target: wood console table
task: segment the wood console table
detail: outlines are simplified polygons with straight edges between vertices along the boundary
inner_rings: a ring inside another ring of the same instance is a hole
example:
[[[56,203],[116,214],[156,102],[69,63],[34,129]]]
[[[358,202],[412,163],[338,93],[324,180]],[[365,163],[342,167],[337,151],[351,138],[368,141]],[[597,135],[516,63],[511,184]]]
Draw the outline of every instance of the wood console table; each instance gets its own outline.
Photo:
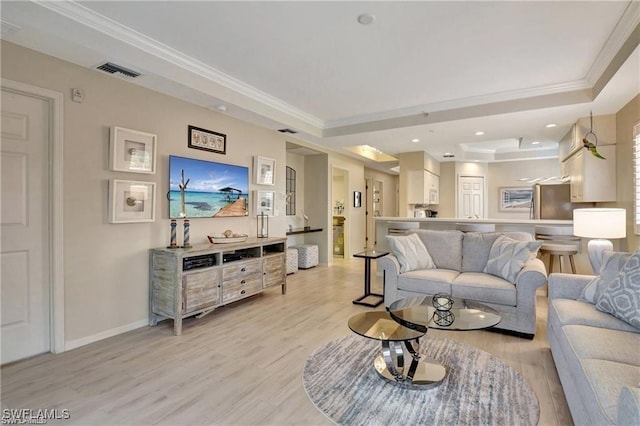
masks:
[[[266,288],[281,285],[282,294],[286,294],[286,238],[250,238],[243,242],[226,244],[214,244],[196,245],[188,249],[177,249],[159,248],[150,250],[150,291],[149,324],[154,327],[159,320],[170,318],[174,320],[174,335],[181,335],[183,318],[196,315],[200,317],[221,306],[261,292]]]

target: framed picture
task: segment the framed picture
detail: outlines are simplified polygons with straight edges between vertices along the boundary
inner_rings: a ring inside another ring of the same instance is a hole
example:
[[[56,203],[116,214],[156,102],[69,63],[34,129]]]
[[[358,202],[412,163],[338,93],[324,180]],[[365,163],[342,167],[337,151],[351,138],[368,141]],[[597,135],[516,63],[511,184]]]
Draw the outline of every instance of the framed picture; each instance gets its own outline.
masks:
[[[118,223],[151,222],[155,221],[155,183],[149,182],[131,181],[113,179],[109,181],[109,223]]]
[[[361,192],[357,191],[354,191],[354,199],[353,206],[357,208],[361,207],[362,200],[362,196]]]
[[[270,158],[258,156],[254,156],[254,165],[255,183],[259,185],[275,185],[275,171],[276,161]]]
[[[255,210],[256,216],[262,213],[268,216],[274,216],[275,212],[275,191],[261,191],[257,190],[259,191],[254,191],[254,203],[256,207]]]
[[[499,190],[499,199],[500,201],[499,210],[506,212],[524,212],[530,210],[533,193],[533,188],[529,187],[501,187]]]
[[[174,156],[169,156],[169,218],[198,218],[237,217],[249,215],[249,186],[250,180],[249,167]]]
[[[193,126],[188,126],[188,147],[222,154],[226,154],[226,135],[201,128]]]
[[[110,169],[116,171],[132,172],[137,173],[155,174],[156,166],[156,149],[157,135],[143,132],[114,126],[110,130]]]

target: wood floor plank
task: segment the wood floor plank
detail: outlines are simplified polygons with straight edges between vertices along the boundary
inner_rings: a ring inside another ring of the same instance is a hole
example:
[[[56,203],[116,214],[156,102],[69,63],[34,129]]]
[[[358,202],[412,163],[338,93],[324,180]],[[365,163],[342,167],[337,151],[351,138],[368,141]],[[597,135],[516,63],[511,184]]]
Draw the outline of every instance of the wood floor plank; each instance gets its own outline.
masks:
[[[58,355],[46,354],[2,367],[0,371],[2,408],[68,408],[72,418],[59,424],[89,424],[180,425],[203,424],[236,425],[325,425],[332,424],[309,401],[302,384],[302,371],[306,360],[316,348],[335,338],[351,334],[346,322],[352,315],[373,309],[351,303],[363,293],[363,263],[361,259],[337,260],[333,266],[320,266],[288,276],[288,290],[285,296],[276,288],[219,309],[200,319],[184,319],[182,336],[173,336],[172,321],[162,321],[155,327],[145,327]],[[490,352],[521,373],[535,390],[540,406],[540,425],[571,425],[571,419],[546,340],[546,296],[539,293],[538,325],[536,339],[530,340],[488,331],[456,332],[430,330],[428,334],[456,340]],[[372,289],[379,293],[382,289],[381,277],[375,274],[375,261]]]

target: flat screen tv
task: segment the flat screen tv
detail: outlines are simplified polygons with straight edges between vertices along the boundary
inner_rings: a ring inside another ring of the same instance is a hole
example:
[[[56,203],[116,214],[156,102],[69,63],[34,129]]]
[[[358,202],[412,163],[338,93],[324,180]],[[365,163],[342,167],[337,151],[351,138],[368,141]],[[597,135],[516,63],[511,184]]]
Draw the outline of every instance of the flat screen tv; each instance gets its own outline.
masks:
[[[248,167],[220,163],[174,156],[169,156],[170,181],[169,188],[169,198],[170,218],[199,218],[248,216],[249,207],[249,171]]]

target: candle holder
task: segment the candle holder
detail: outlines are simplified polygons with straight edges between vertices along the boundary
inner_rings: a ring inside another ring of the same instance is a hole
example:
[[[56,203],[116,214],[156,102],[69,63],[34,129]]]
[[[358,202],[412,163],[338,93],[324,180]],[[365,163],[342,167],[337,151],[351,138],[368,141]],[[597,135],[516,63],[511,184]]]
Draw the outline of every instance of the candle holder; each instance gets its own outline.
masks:
[[[453,299],[447,294],[443,293],[439,293],[434,295],[432,301],[433,305],[437,311],[450,311],[453,306]]]
[[[260,238],[268,238],[268,224],[269,216],[264,214],[264,212],[261,212],[257,217],[257,237]]]
[[[455,314],[449,310],[439,310],[435,309],[433,316],[433,320],[437,325],[446,327],[452,325],[455,320]]]
[[[175,219],[171,219],[170,230],[171,230],[170,239],[170,245],[166,248],[175,249],[180,248],[177,244],[177,222]]]
[[[188,219],[184,219],[184,225],[183,244],[183,248],[190,248],[192,247],[190,243],[190,224]]]

